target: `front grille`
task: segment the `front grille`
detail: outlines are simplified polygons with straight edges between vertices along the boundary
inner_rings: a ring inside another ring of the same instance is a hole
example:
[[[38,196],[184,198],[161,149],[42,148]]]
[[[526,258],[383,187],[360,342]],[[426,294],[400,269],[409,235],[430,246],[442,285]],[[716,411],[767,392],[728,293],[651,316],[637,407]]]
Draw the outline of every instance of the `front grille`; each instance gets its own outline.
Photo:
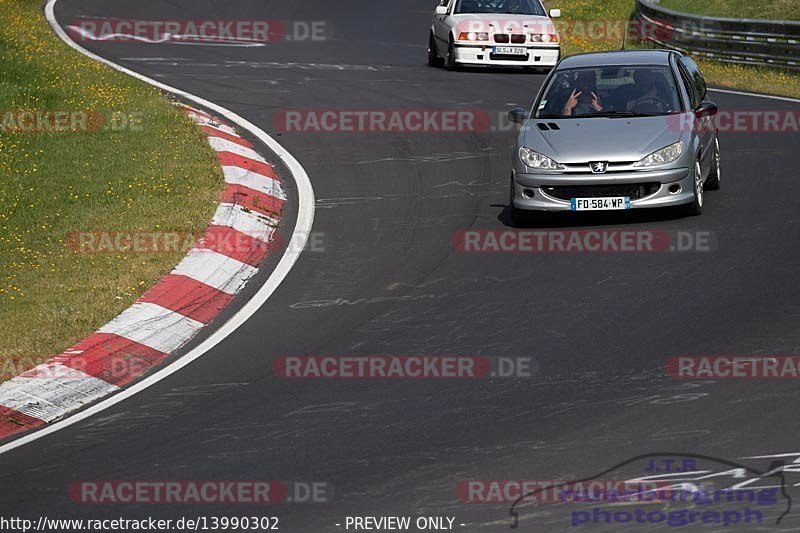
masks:
[[[494,39],[496,43],[505,43],[524,44],[526,41],[526,34],[495,34]]]
[[[630,162],[609,162],[606,173],[623,172],[630,172],[632,168],[629,168],[637,162],[635,160]],[[583,163],[569,163],[564,165],[569,172],[591,173],[591,166],[589,162]]]
[[[657,193],[661,186],[660,183],[644,183],[642,184],[593,185],[563,186],[548,186],[542,187],[545,194],[554,198],[564,200],[570,200],[574,198],[622,197],[628,197],[632,200],[642,199]]]

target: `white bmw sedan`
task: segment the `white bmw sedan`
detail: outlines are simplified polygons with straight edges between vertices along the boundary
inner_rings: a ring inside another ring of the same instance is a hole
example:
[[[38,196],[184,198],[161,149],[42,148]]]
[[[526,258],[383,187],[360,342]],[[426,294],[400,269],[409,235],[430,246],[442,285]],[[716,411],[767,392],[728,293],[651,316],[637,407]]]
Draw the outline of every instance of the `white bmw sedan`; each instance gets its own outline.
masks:
[[[429,38],[428,61],[429,66],[444,66],[451,70],[463,66],[517,66],[538,69],[550,69],[558,63],[561,51],[559,35],[551,19],[561,17],[560,9],[551,9],[549,15],[539,0],[441,0],[436,8]]]

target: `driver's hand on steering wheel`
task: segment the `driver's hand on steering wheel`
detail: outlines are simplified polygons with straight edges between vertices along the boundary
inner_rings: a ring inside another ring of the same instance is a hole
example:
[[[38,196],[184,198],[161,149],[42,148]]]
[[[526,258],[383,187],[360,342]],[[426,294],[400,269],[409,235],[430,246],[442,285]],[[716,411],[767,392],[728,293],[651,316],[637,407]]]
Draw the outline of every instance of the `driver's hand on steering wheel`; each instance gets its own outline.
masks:
[[[627,111],[637,112],[638,108],[643,104],[648,103],[652,104],[659,110],[656,112],[661,113],[666,112],[670,110],[670,106],[664,101],[660,98],[655,96],[643,96],[645,97],[638,98],[630,102],[627,107]]]

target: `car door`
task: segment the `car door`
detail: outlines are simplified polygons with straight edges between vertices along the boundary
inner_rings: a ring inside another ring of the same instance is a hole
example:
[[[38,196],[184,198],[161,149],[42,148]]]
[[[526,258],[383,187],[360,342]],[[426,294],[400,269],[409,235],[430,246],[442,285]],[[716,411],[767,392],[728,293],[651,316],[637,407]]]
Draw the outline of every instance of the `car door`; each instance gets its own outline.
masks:
[[[688,87],[693,110],[696,110],[703,102],[707,100],[707,85],[696,63],[690,58],[685,56],[680,58],[679,62],[682,70],[682,74]],[[712,149],[715,135],[714,116],[707,116],[700,119],[698,125],[700,138],[701,152],[701,159],[704,171],[710,167],[711,159],[713,153]]]
[[[437,42],[437,46],[440,55],[445,54],[447,50],[451,28],[450,22],[451,20],[450,14],[452,11],[452,4],[458,0],[440,0],[438,4],[439,6],[447,8],[447,14],[445,15],[434,14],[434,35]]]

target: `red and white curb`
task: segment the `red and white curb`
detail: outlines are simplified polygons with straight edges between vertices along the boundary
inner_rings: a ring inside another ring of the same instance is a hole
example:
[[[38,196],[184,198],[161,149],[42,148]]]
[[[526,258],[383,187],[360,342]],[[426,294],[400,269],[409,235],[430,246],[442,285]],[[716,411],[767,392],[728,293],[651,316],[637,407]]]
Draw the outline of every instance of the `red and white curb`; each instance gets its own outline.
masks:
[[[221,202],[203,238],[172,271],[129,308],[93,334],[58,356],[0,385],[0,439],[52,422],[124,387],[161,363],[190,340],[205,326],[214,320],[256,273],[274,238],[286,198],[282,185],[272,166],[228,124],[198,109],[184,106],[186,113],[206,134],[222,165],[225,181]]]

